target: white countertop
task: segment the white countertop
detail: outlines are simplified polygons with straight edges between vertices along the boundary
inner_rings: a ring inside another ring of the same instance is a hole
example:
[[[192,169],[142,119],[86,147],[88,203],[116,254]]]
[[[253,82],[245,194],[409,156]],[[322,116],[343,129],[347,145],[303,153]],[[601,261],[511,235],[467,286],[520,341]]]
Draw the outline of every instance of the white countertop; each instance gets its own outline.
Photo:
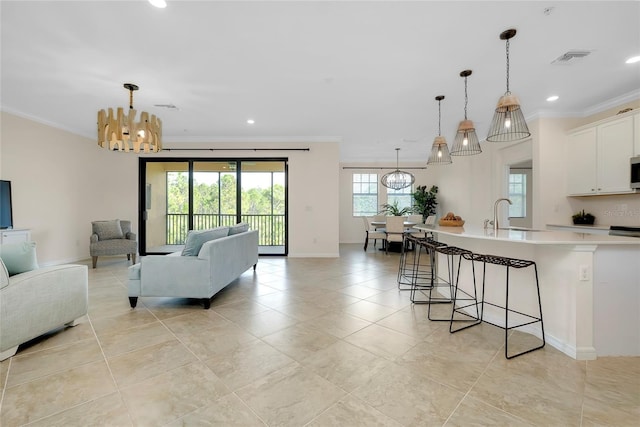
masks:
[[[640,248],[640,238],[621,236],[600,235],[584,233],[564,231],[557,231],[547,230],[543,231],[499,230],[496,236],[492,228],[485,229],[481,226],[466,225],[462,227],[445,227],[437,225],[429,226],[421,224],[414,226],[414,228],[441,234],[455,236],[470,238],[544,245],[577,245],[581,244],[594,245],[638,245]]]
[[[585,225],[565,224],[547,224],[547,226],[552,227],[559,227],[576,229],[595,230],[610,230],[610,226],[608,225],[589,225],[583,224]]]

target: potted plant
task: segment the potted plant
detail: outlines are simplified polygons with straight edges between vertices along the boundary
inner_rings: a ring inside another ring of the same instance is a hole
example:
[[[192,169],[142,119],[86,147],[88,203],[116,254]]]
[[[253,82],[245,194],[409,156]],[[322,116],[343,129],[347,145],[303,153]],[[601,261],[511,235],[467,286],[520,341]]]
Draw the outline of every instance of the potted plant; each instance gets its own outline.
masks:
[[[584,209],[580,212],[579,212],[572,216],[574,226],[575,225],[593,225],[595,221],[595,216],[589,213],[585,213]]]
[[[411,211],[416,214],[421,214],[424,222],[427,217],[436,213],[436,207],[438,203],[436,199],[438,191],[438,187],[434,185],[428,191],[426,186],[418,186],[413,194],[414,203]]]
[[[396,199],[393,204],[386,203],[382,205],[382,208],[379,214],[384,214],[392,216],[403,216],[411,212],[413,210],[409,207],[405,207],[401,209],[398,206],[398,202]]]

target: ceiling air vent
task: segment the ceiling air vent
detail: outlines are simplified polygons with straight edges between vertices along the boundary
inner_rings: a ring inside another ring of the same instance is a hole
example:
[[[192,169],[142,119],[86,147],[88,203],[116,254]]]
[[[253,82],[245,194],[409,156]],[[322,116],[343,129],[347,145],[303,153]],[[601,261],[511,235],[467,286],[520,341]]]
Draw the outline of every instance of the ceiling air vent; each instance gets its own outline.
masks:
[[[569,64],[574,63],[584,58],[593,52],[592,51],[586,50],[573,50],[565,53],[560,56],[553,61],[552,60],[552,64]]]

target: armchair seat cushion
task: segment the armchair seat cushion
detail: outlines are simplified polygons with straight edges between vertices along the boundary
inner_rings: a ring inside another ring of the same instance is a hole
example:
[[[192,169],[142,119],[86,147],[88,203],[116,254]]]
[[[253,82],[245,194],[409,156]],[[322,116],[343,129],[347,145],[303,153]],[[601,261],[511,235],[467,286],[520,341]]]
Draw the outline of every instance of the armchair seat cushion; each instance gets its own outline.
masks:
[[[132,254],[137,252],[137,241],[125,239],[119,238],[121,239],[114,239],[95,242],[90,244],[90,256],[106,256],[113,255]]]

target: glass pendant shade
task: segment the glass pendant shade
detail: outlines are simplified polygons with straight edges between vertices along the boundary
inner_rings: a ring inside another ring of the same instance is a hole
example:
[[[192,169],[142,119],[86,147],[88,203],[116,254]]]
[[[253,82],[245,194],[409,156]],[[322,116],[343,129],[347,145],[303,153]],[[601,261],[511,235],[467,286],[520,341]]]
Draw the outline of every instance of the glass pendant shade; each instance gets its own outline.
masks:
[[[398,161],[399,157],[399,152],[400,148],[396,148],[397,158],[397,163],[396,170],[390,173],[385,174],[381,179],[382,185],[388,188],[395,190],[399,190],[404,188],[409,187],[414,184],[415,180],[414,175],[408,172],[403,171],[399,170],[399,165]]]
[[[451,164],[452,162],[447,143],[445,137],[441,136],[437,136],[434,140],[429,158],[427,164]]]
[[[452,156],[462,156],[479,154],[482,152],[473,122],[467,119],[467,105],[468,101],[467,90],[467,77],[472,74],[472,70],[464,70],[459,75],[465,79],[465,97],[464,120],[460,122],[454,141],[451,153]]]
[[[505,142],[516,141],[524,139],[531,135],[526,122],[517,97],[510,92],[509,87],[509,40],[516,35],[516,29],[510,29],[500,33],[500,40],[506,40],[506,93],[499,99],[490,128],[486,140],[492,142]]]
[[[449,164],[453,162],[451,158],[446,140],[441,134],[441,102],[445,97],[442,95],[440,95],[435,98],[438,102],[438,136],[435,137],[432,147],[430,155],[428,159],[427,164]]]

